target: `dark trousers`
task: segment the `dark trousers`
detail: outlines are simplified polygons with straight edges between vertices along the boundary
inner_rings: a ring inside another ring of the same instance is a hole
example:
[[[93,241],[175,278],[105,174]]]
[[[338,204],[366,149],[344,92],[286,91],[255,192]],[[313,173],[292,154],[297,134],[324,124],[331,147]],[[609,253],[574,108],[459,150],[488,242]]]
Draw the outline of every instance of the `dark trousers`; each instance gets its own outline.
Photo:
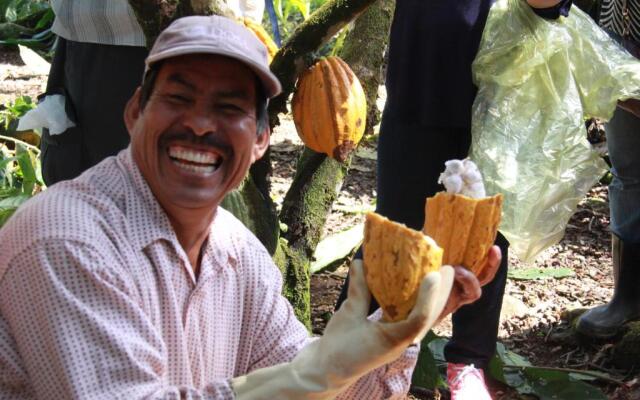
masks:
[[[48,186],[61,180],[72,179],[110,155],[114,155],[128,145],[129,137],[123,121],[123,115],[125,104],[141,82],[147,50],[143,47],[104,45],[69,41],[59,38],[47,85],[47,94],[63,94],[66,98],[67,114],[77,125],[58,135],[51,135],[44,129],[41,148],[43,178]]]
[[[444,170],[444,162],[453,158],[461,159],[467,156],[471,138],[470,128],[428,127],[408,124],[396,119],[385,113],[382,124],[378,147],[377,192],[378,193],[376,211],[395,221],[403,223],[414,229],[421,230],[424,222],[425,199],[444,189],[437,182],[439,174]],[[495,243],[500,246],[503,255],[502,262],[494,280],[483,288],[481,299],[474,303],[463,307],[453,315],[453,335],[445,349],[445,356],[448,362],[468,364],[473,364],[477,367],[485,368],[495,351],[501,306],[507,277],[508,241],[500,234]],[[337,307],[346,299],[348,279],[339,297]],[[372,305],[372,310],[378,307],[377,303]]]

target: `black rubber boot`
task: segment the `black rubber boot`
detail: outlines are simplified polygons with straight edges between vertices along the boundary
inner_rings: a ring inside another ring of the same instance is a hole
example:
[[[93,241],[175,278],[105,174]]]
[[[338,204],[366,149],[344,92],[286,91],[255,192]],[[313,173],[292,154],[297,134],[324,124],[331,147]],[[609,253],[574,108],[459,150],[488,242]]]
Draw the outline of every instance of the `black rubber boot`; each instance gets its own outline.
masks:
[[[609,303],[593,308],[582,315],[578,320],[576,328],[580,333],[590,337],[599,338],[609,338],[616,335],[626,322],[640,318],[640,244],[625,243],[616,236],[612,234],[612,252],[614,279],[615,284],[613,297]]]

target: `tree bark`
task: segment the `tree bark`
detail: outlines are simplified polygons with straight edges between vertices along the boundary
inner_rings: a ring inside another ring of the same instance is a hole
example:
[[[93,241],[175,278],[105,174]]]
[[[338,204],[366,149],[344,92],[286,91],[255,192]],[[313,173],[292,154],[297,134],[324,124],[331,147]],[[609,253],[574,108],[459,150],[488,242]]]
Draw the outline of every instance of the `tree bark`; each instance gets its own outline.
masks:
[[[275,258],[284,274],[284,293],[294,307],[297,317],[310,328],[310,265],[315,248],[320,240],[321,234],[332,205],[337,196],[338,190],[347,172],[346,165],[324,155],[305,148],[297,166],[294,180],[284,199],[280,220],[288,228],[282,234],[284,247],[282,251],[287,257]]]
[[[377,106],[378,92],[379,85],[383,82],[383,73],[382,68],[385,50],[387,46],[390,28],[395,6],[395,0],[377,0],[363,13],[357,18],[352,29],[347,36],[339,55],[352,69],[364,88],[368,107],[365,135],[372,135],[374,126],[380,122],[380,112]]]
[[[194,15],[221,15],[232,16],[232,15],[222,0],[129,0],[129,3],[136,15],[138,21],[145,35],[147,47],[151,48],[160,32],[164,29],[174,20],[183,16]]]
[[[272,208],[273,203],[263,195],[249,176],[243,183],[241,187],[227,194],[221,205],[224,208],[229,211],[245,225],[262,243],[271,255],[274,255],[278,244],[279,234],[279,225],[275,208]]]

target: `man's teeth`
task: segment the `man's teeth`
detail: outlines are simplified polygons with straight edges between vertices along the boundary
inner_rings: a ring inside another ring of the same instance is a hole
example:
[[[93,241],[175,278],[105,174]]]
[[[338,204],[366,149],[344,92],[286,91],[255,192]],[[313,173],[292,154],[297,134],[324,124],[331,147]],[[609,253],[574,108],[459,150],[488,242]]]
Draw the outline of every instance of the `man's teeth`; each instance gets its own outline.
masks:
[[[214,172],[216,169],[216,167],[212,165],[207,166],[203,165],[189,164],[178,161],[174,161],[175,164],[181,168],[187,171],[200,174],[205,174]]]
[[[183,148],[181,147],[169,147],[169,156],[182,161],[186,161],[199,164],[216,164],[219,158],[214,153]]]
[[[176,165],[190,172],[199,173],[201,174],[210,173],[216,170],[219,159],[215,153],[194,150],[175,146],[177,147],[170,147],[168,153]]]

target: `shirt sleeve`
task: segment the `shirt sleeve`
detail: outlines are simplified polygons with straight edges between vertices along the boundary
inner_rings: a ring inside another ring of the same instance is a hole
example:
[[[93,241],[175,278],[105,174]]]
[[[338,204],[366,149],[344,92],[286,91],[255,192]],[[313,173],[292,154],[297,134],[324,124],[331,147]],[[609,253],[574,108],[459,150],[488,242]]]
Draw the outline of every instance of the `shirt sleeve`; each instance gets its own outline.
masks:
[[[247,339],[251,338],[251,358],[247,370],[236,371],[237,376],[243,375],[249,372],[281,363],[291,361],[300,350],[312,340],[305,326],[298,320],[290,303],[282,294],[282,274],[275,265],[266,250],[256,249],[254,268],[248,269],[244,280],[248,286],[245,292],[245,310],[252,312],[247,312],[243,320],[243,327],[253,327],[252,331],[246,332]]]
[[[552,7],[546,8],[537,8],[531,7],[534,12],[539,16],[546,19],[557,19],[561,16],[568,16],[573,0],[561,0],[559,3]]]
[[[65,240],[48,240],[36,244],[10,261],[8,269],[0,282],[0,331],[0,365],[16,366],[11,372],[0,371],[0,397],[27,386],[36,398],[59,399],[112,399],[116,398],[139,399],[233,399],[233,394],[229,380],[214,381],[201,390],[189,387],[168,386],[164,377],[167,370],[167,356],[165,344],[160,335],[139,305],[139,295],[133,285],[119,269],[106,265],[113,258],[106,258],[88,244]],[[14,381],[21,377],[30,377],[28,382]],[[5,342],[11,337],[12,343]],[[7,347],[16,351],[6,351]]]

